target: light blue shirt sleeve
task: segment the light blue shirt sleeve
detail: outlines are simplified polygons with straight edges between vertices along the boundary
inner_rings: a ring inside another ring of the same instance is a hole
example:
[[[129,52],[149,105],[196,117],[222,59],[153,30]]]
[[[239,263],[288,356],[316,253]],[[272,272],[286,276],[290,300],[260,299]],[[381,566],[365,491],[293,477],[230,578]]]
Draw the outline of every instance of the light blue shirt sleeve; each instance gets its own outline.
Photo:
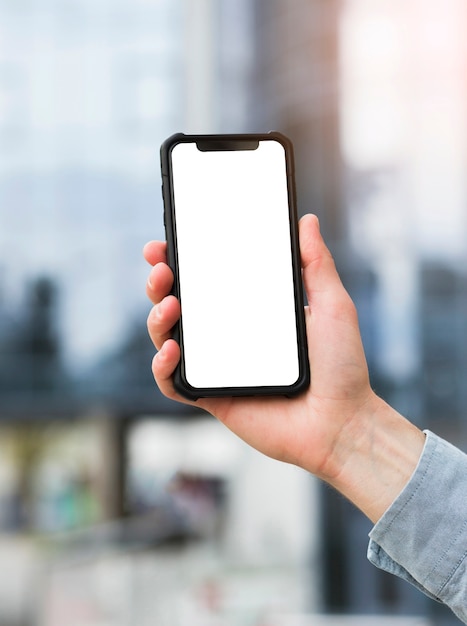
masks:
[[[458,449],[429,431],[425,431],[426,442],[416,470],[407,485],[371,531],[367,557],[375,566],[409,581],[430,597],[447,605],[467,625],[467,456]]]

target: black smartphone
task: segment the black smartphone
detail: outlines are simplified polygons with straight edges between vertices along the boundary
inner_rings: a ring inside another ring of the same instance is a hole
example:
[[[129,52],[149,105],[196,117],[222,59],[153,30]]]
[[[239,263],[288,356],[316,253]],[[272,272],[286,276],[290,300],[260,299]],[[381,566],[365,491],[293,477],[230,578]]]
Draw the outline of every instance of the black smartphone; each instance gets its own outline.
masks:
[[[310,378],[305,328],[299,247],[292,143],[280,133],[273,132],[265,134],[223,135],[172,135],[161,145],[161,164],[163,185],[164,217],[168,247],[168,262],[174,273],[174,293],[181,302],[181,318],[172,334],[181,346],[181,359],[174,376],[174,385],[179,393],[192,400],[202,397],[260,395],[295,395],[308,387]]]

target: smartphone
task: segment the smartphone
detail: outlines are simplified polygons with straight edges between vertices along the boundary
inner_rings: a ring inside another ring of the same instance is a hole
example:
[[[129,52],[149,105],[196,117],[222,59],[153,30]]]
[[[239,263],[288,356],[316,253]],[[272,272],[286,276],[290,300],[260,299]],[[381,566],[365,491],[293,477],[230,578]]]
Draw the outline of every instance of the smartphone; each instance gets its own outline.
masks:
[[[296,395],[309,386],[310,377],[305,327],[299,247],[292,143],[280,133],[273,132],[265,134],[223,135],[172,135],[161,145],[161,163],[168,262],[174,273],[174,293],[181,302],[181,319],[172,332],[181,349],[181,359],[174,376],[174,385],[179,393],[192,401],[201,397],[261,395]]]

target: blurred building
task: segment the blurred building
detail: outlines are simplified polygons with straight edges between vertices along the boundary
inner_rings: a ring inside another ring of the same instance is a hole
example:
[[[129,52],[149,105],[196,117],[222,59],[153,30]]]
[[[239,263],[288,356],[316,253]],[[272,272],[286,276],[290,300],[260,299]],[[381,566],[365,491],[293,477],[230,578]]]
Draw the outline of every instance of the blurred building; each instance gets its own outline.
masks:
[[[419,321],[421,347],[423,404],[422,412],[427,421],[428,427],[461,446],[467,447],[466,417],[467,387],[465,383],[465,373],[467,369],[467,280],[464,272],[444,264],[432,262],[424,262],[420,268],[420,298]]]
[[[184,18],[180,2],[98,2],[76,1],[66,13],[59,2],[29,2],[27,13],[12,3],[1,3],[0,74],[1,107],[0,124],[0,266],[2,270],[2,306],[13,319],[25,305],[26,285],[42,275],[53,281],[58,298],[55,331],[60,337],[64,362],[73,373],[79,372],[113,349],[141,315],[144,302],[144,265],[139,251],[146,239],[163,235],[159,181],[158,145],[163,138],[182,123],[183,46],[179,35]]]
[[[331,241],[338,244],[343,235],[341,166],[338,117],[339,97],[338,53],[338,21],[341,2],[320,0],[309,2],[300,0],[288,4],[280,0],[256,0],[254,4],[255,26],[255,51],[256,61],[251,89],[253,97],[249,127],[263,131],[279,129],[293,139],[296,157],[297,183],[300,215],[311,210],[319,215],[323,229]]]
[[[11,606],[18,624],[34,624],[39,605],[48,626],[68,620],[74,610],[118,625],[131,614],[142,624],[226,611],[262,624],[273,611],[318,609],[335,613],[435,614],[434,606],[405,583],[375,570],[365,559],[368,523],[359,512],[327,488],[320,490],[310,477],[267,461],[226,439],[191,410],[165,400],[155,389],[150,370],[153,348],[146,334],[145,268],[140,249],[149,238],[163,237],[158,146],[172,132],[230,132],[279,130],[290,136],[295,146],[299,213],[316,212],[345,283],[357,304],[374,386],[406,414],[457,442],[465,442],[466,284],[458,265],[465,261],[465,112],[466,8],[456,0],[396,4],[390,0],[135,0],[74,0],[64,8],[59,0],[23,3],[0,2],[0,476],[0,530],[10,533],[1,545],[2,572],[18,565],[17,587],[2,585],[2,607]],[[65,533],[56,561],[23,543],[21,532]],[[15,598],[30,600],[27,610],[15,609]],[[438,624],[449,624],[446,613],[435,613]],[[42,582],[40,598],[26,592]]]

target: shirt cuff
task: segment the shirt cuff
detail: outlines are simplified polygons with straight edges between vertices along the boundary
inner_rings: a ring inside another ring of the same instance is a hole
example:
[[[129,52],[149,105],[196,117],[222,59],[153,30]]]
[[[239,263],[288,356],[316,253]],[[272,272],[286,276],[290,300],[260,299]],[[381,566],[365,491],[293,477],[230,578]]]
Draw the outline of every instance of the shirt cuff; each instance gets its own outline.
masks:
[[[368,558],[376,566],[409,581],[432,598],[451,604],[454,582],[466,576],[467,560],[467,455],[429,431],[425,431],[426,437],[425,445],[417,467],[407,485],[371,531]]]

